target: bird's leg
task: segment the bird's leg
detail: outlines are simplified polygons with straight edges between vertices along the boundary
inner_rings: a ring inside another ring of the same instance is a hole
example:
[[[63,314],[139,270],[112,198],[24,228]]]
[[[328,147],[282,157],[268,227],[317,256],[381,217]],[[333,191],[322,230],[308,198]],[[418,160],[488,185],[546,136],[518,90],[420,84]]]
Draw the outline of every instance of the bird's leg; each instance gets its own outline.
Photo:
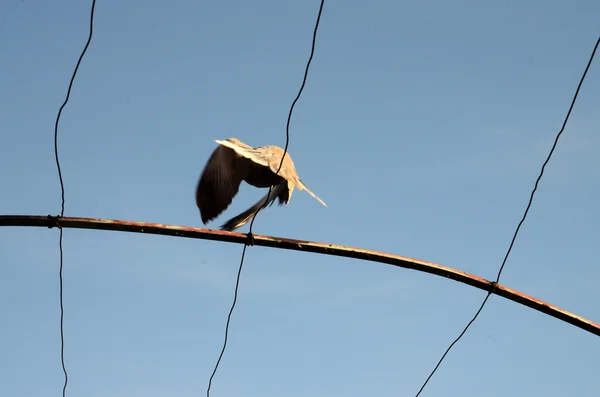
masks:
[[[246,244],[246,245],[253,246],[254,246],[254,236],[252,232],[248,232],[247,235],[248,240]]]

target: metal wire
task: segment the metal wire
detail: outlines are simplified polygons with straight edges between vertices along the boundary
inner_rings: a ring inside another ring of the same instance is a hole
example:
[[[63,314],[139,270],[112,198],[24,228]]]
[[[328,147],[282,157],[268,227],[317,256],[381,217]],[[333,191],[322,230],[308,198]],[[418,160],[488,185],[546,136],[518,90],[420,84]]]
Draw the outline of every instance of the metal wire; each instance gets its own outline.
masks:
[[[278,169],[275,174],[277,175],[280,171],[287,153],[290,138],[289,129],[293,110],[303,91],[305,86],[309,70],[314,54],[318,29],[324,4],[324,0],[322,0],[320,6],[314,29],[310,55],[306,65],[305,71],[302,83],[298,93],[291,105],[288,115],[286,126],[286,142],[283,155]],[[249,229],[249,239],[252,239],[252,230],[255,219],[259,212],[268,205],[268,201],[265,201],[264,205],[258,210],[252,219]],[[268,195],[270,196],[273,186],[270,186]]]
[[[254,244],[253,235],[253,225],[258,213],[268,205],[269,200],[265,200],[263,206],[258,209],[252,218],[247,236],[246,242],[244,245],[241,257],[235,285],[234,297],[227,319],[225,330],[225,334],[223,346],[213,371],[209,379],[207,390],[207,397],[210,397],[210,391],[213,379],[215,375],[225,351],[227,345],[228,333],[231,317],[237,301],[241,272],[243,267],[246,251],[248,244]],[[290,135],[289,130],[292,113],[296,103],[299,99],[305,86],[311,62],[314,55],[317,33],[324,3],[324,0],[321,0],[320,6],[313,34],[311,50],[309,58],[307,62],[303,79],[300,89],[290,108],[286,126],[286,142],[283,155],[278,169],[275,174],[278,175],[283,164],[288,148]],[[268,197],[270,197],[273,186],[269,187]]]
[[[459,270],[425,261],[388,253],[347,246],[270,236],[254,235],[255,245],[259,246],[343,257],[387,264],[401,268],[419,271],[453,280],[488,292],[493,289],[492,293],[558,319],[600,337],[600,324],[594,322],[553,305],[510,288],[485,279]],[[92,230],[105,230],[200,239],[230,243],[247,244],[247,235],[242,233],[182,226],[119,220],[92,218],[64,217],[61,221],[61,227]],[[44,216],[20,215],[0,215],[0,226],[50,227],[55,227],[52,217]]]
[[[562,126],[560,130],[557,134],[552,147],[546,159],[543,164],[540,172],[530,196],[528,204],[522,217],[514,233],[510,244],[491,289],[486,296],[478,310],[459,335],[448,347],[416,395],[418,397],[424,389],[443,361],[452,348],[463,336],[471,325],[477,318],[483,309],[489,298],[496,288],[507,260],[512,250],[514,243],[522,225],[526,219],[539,183],[543,175],[545,168],[548,163],[565,128],[578,96],[581,87],[593,60],[600,41],[600,36],[593,49],[587,65],[581,78]]]
[[[61,207],[60,218],[64,218],[65,204],[65,191],[58,151],[58,126],[62,112],[69,99],[74,80],[78,69],[92,39],[95,4],[96,0],[92,0],[90,15],[90,26],[88,39],[82,51],[74,69],[68,88],[66,97],[63,103],[59,109],[55,123],[54,132],[54,150],[55,158],[59,179],[61,191]],[[60,255],[59,276],[59,292],[60,314],[60,327],[61,349],[61,363],[64,376],[64,381],[62,393],[63,397],[66,397],[66,390],[68,383],[68,375],[65,364],[64,355],[64,316],[63,293],[63,231],[59,219],[55,217],[54,221],[59,229],[59,251]]]

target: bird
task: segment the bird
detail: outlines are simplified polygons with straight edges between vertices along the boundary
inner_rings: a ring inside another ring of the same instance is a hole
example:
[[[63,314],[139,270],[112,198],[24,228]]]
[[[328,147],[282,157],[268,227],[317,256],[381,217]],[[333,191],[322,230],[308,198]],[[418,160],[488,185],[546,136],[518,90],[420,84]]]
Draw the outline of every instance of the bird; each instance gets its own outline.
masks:
[[[199,178],[196,190],[196,202],[204,225],[220,215],[231,203],[238,191],[242,181],[259,188],[272,188],[259,201],[245,211],[227,221],[221,226],[221,230],[232,231],[241,227],[250,221],[264,205],[272,205],[277,198],[280,206],[289,203],[294,189],[305,190],[326,208],[327,204],[311,191],[299,177],[289,153],[285,152],[283,163],[280,168],[281,161],[285,151],[277,146],[272,145],[268,146],[252,147],[233,137],[222,140],[215,140],[219,145],[212,153]]]

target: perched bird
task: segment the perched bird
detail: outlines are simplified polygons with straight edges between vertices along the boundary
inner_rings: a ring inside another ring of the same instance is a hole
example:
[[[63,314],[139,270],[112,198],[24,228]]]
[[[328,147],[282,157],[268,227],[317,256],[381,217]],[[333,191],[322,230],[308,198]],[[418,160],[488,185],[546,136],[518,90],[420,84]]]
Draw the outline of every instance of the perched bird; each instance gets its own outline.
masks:
[[[215,218],[229,206],[237,192],[242,181],[259,188],[267,188],[272,187],[271,192],[262,197],[258,202],[245,211],[231,219],[221,226],[222,230],[231,231],[243,226],[252,219],[265,204],[272,205],[275,199],[279,199],[279,205],[288,204],[295,186],[300,190],[305,190],[327,208],[327,205],[308,188],[300,179],[290,156],[287,152],[280,170],[279,168],[284,150],[276,146],[263,146],[254,148],[234,138],[229,138],[225,140],[215,140],[219,145],[214,151],[208,161],[199,179],[196,191],[196,202],[200,211],[202,222],[205,224]]]

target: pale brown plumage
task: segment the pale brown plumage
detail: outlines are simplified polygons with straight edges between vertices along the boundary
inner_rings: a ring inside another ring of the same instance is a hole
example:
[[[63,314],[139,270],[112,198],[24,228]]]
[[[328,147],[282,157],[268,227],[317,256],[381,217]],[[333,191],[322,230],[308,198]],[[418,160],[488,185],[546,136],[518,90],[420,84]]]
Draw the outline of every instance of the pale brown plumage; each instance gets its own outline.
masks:
[[[280,165],[284,150],[276,146],[264,146],[254,148],[234,138],[229,138],[225,140],[215,140],[219,145],[214,151],[208,161],[200,177],[196,191],[196,202],[201,214],[202,222],[205,224],[215,218],[229,206],[237,192],[242,181],[259,188],[268,188],[272,186],[271,194],[268,193],[250,208],[226,222],[220,229],[231,231],[239,228],[251,220],[265,203],[272,205],[275,199],[279,199],[279,205],[288,204],[295,186],[300,190],[305,190],[322,204],[328,206],[318,197],[300,180],[290,155],[286,153],[281,169],[276,173]]]

